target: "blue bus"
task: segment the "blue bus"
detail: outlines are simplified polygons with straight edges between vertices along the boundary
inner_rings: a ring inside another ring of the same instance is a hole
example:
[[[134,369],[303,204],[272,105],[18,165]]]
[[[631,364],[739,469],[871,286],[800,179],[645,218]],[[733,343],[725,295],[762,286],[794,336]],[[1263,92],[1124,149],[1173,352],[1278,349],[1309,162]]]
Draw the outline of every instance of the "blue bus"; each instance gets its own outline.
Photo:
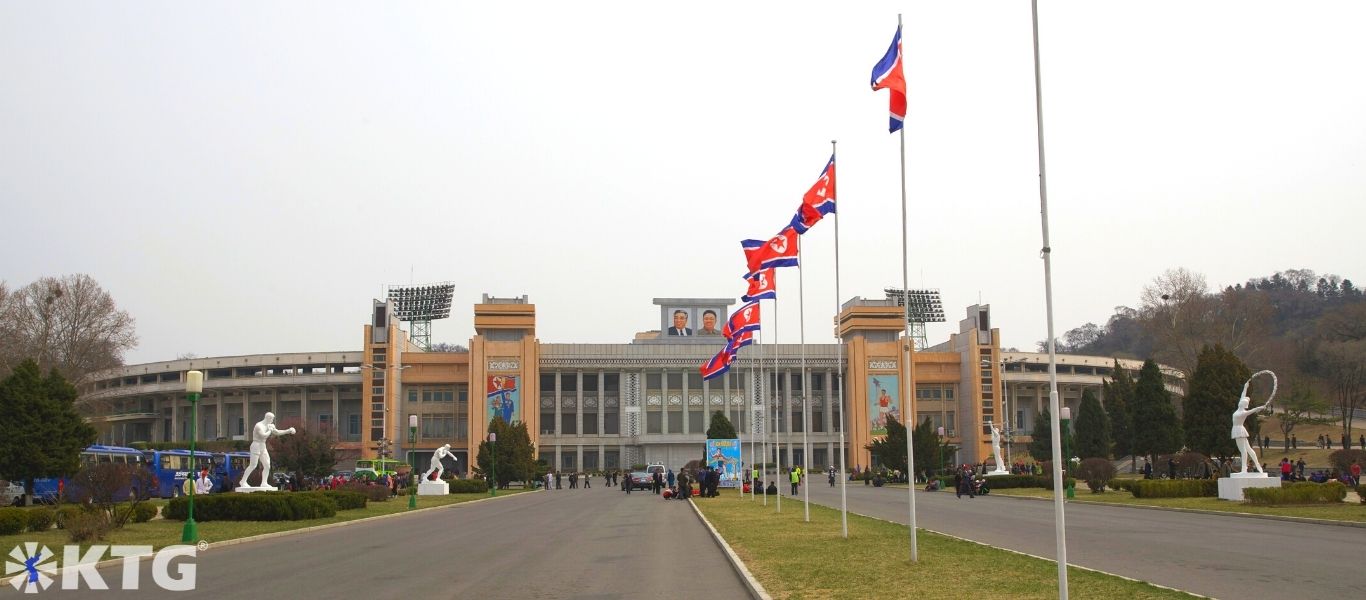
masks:
[[[144,453],[136,449],[125,447],[98,445],[92,445],[81,452],[80,457],[82,468],[89,465],[104,463],[144,465]],[[35,479],[33,492],[36,500],[41,502],[50,503],[56,502],[65,485],[65,478],[59,477],[50,477]]]
[[[192,471],[196,472],[205,467],[209,468],[211,474],[215,472],[213,453],[202,451],[195,451],[193,457],[188,449],[173,449],[171,450],[150,450],[142,453],[145,461],[157,483],[157,496],[164,498],[178,497],[184,494],[184,484]],[[214,492],[221,490],[221,478],[214,478]]]
[[[250,453],[243,451],[236,451],[223,453],[215,453],[213,459],[215,466],[214,471],[214,491],[229,491],[236,487],[241,478],[244,471],[250,460]]]

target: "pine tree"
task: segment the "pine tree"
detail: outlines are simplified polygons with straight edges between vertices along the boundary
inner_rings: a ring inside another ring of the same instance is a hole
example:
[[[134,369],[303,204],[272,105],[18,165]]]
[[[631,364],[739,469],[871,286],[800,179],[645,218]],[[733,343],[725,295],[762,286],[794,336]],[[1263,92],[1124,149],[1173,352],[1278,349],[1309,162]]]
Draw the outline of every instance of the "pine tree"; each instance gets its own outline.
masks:
[[[1133,454],[1132,448],[1133,430],[1131,409],[1133,397],[1133,382],[1126,369],[1122,368],[1117,359],[1114,364],[1112,381],[1103,384],[1104,407],[1110,420],[1114,456],[1123,456]],[[1136,465],[1136,457],[1132,459]]]
[[[886,419],[887,433],[885,437],[874,440],[864,448],[871,451],[873,459],[884,468],[890,470],[898,470],[903,473],[907,472],[907,430],[893,415],[889,414]]]
[[[1162,375],[1154,360],[1148,358],[1143,365],[1136,383],[1131,412],[1134,436],[1132,449],[1134,453],[1145,455],[1155,462],[1157,454],[1174,452],[1180,449],[1182,440],[1181,425],[1171,401],[1170,392],[1165,388]]]
[[[1230,456],[1236,452],[1236,447],[1230,436],[1230,417],[1236,408],[1242,384],[1251,376],[1250,370],[1243,362],[1221,345],[1204,347],[1198,357],[1197,365],[1189,381],[1188,392],[1183,408],[1183,420],[1185,445],[1190,449],[1209,456]],[[1255,415],[1245,424],[1250,431],[1256,430],[1251,419],[1257,419]]]
[[[1110,421],[1105,411],[1091,389],[1086,389],[1083,393],[1078,415],[1075,421],[1076,439],[1076,455],[1084,459],[1096,457],[1108,459],[1111,445]]]
[[[535,449],[524,421],[510,425],[499,416],[495,416],[489,423],[489,432],[496,434],[496,442],[490,442],[486,439],[479,444],[478,449],[476,475],[487,478],[493,469],[496,455],[496,472],[498,485],[503,486],[512,481],[528,481],[536,475]]]
[[[96,440],[97,432],[81,418],[72,405],[78,393],[55,369],[43,378],[36,362],[27,359],[18,365],[10,375],[0,382],[0,473],[23,483],[28,493],[32,494],[34,478],[73,475],[80,469],[80,452]]]
[[[1035,461],[1041,462],[1051,460],[1052,456],[1051,437],[1051,413],[1046,407],[1041,414],[1036,414],[1033,430],[1031,434],[1032,439],[1028,446],[1028,452]]]
[[[942,441],[928,416],[922,423],[916,426],[912,433],[912,441],[917,471],[933,472],[943,468],[944,458]],[[904,453],[904,440],[902,448]]]
[[[712,414],[710,426],[707,429],[706,433],[707,439],[735,439],[738,437],[734,427],[723,411],[716,411]]]

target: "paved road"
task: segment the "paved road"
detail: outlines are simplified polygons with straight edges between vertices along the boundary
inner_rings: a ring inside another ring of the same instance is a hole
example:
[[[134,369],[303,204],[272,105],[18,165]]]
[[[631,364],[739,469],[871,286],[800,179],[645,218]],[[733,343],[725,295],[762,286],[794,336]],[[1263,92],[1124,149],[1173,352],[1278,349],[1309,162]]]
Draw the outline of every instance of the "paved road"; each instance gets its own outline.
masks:
[[[663,500],[653,494],[598,488],[529,493],[490,501],[245,544],[208,549],[198,557],[196,591],[173,594],[177,598],[325,599],[344,598],[477,598],[562,599],[673,598],[696,587],[698,573],[708,573],[708,598],[745,599],[749,594],[688,504]],[[82,590],[72,593],[51,588],[43,593],[64,597],[136,597],[135,592]],[[172,596],[152,586],[150,560],[143,559],[141,595]],[[121,566],[99,571],[114,591],[121,587]],[[14,592],[7,584],[0,595]]]
[[[1366,541],[1366,530],[1353,527],[1296,523],[1223,515],[1196,514],[1125,507],[1070,503],[1066,507],[1068,563],[1092,568],[1216,598],[1362,598],[1361,578],[1355,576]],[[952,492],[916,493],[918,527],[1053,559],[1057,556],[1052,502],[990,496],[956,499]],[[848,510],[901,523],[908,522],[906,489],[868,487],[861,485],[848,485]],[[830,488],[823,479],[810,489],[812,502],[839,508],[839,487]]]

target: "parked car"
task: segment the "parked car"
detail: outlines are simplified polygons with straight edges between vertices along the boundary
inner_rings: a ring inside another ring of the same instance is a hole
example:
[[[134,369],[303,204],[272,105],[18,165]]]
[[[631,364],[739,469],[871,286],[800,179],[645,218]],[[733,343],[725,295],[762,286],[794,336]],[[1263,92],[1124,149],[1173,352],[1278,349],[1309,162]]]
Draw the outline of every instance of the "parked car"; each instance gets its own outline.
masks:
[[[633,471],[629,475],[633,489],[650,489],[652,486],[652,474],[644,471]]]
[[[0,506],[16,506],[22,503],[25,490],[21,483],[0,480]]]

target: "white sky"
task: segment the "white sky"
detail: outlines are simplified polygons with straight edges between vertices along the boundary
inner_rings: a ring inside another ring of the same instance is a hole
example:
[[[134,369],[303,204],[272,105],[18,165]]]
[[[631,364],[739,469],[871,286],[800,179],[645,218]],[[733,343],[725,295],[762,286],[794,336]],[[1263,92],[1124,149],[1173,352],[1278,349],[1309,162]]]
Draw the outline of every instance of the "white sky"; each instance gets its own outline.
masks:
[[[898,138],[886,133],[887,93],[869,91],[869,72],[886,48],[902,11],[910,102],[907,139],[911,286],[940,287],[950,323],[930,326],[931,343],[944,340],[970,303],[989,302],[1007,345],[1029,350],[1045,335],[1030,16],[1028,2],[861,3],[854,9],[816,2],[675,4],[637,3],[118,3],[11,1],[0,4],[0,276],[15,288],[44,275],[88,272],[136,317],[141,345],[126,357],[130,363],[166,360],[186,351],[203,356],[358,348],[371,301],[390,283],[453,281],[457,290],[452,319],[433,324],[433,341],[467,342],[479,294],[528,295],[538,308],[538,337],[544,342],[624,342],[659,323],[653,297],[737,297],[743,292],[741,238],[770,236],[786,223],[839,139],[842,296],[882,297],[882,287],[901,284]],[[1167,268],[1187,266],[1220,287],[1292,267],[1366,280],[1366,258],[1360,238],[1366,201],[1366,2],[1052,2],[1040,7],[1048,175],[1058,335],[1088,321],[1104,323],[1116,305],[1136,305],[1140,287]],[[829,342],[835,304],[832,221],[804,236],[807,341]],[[797,272],[780,273],[782,341],[797,341]]]

